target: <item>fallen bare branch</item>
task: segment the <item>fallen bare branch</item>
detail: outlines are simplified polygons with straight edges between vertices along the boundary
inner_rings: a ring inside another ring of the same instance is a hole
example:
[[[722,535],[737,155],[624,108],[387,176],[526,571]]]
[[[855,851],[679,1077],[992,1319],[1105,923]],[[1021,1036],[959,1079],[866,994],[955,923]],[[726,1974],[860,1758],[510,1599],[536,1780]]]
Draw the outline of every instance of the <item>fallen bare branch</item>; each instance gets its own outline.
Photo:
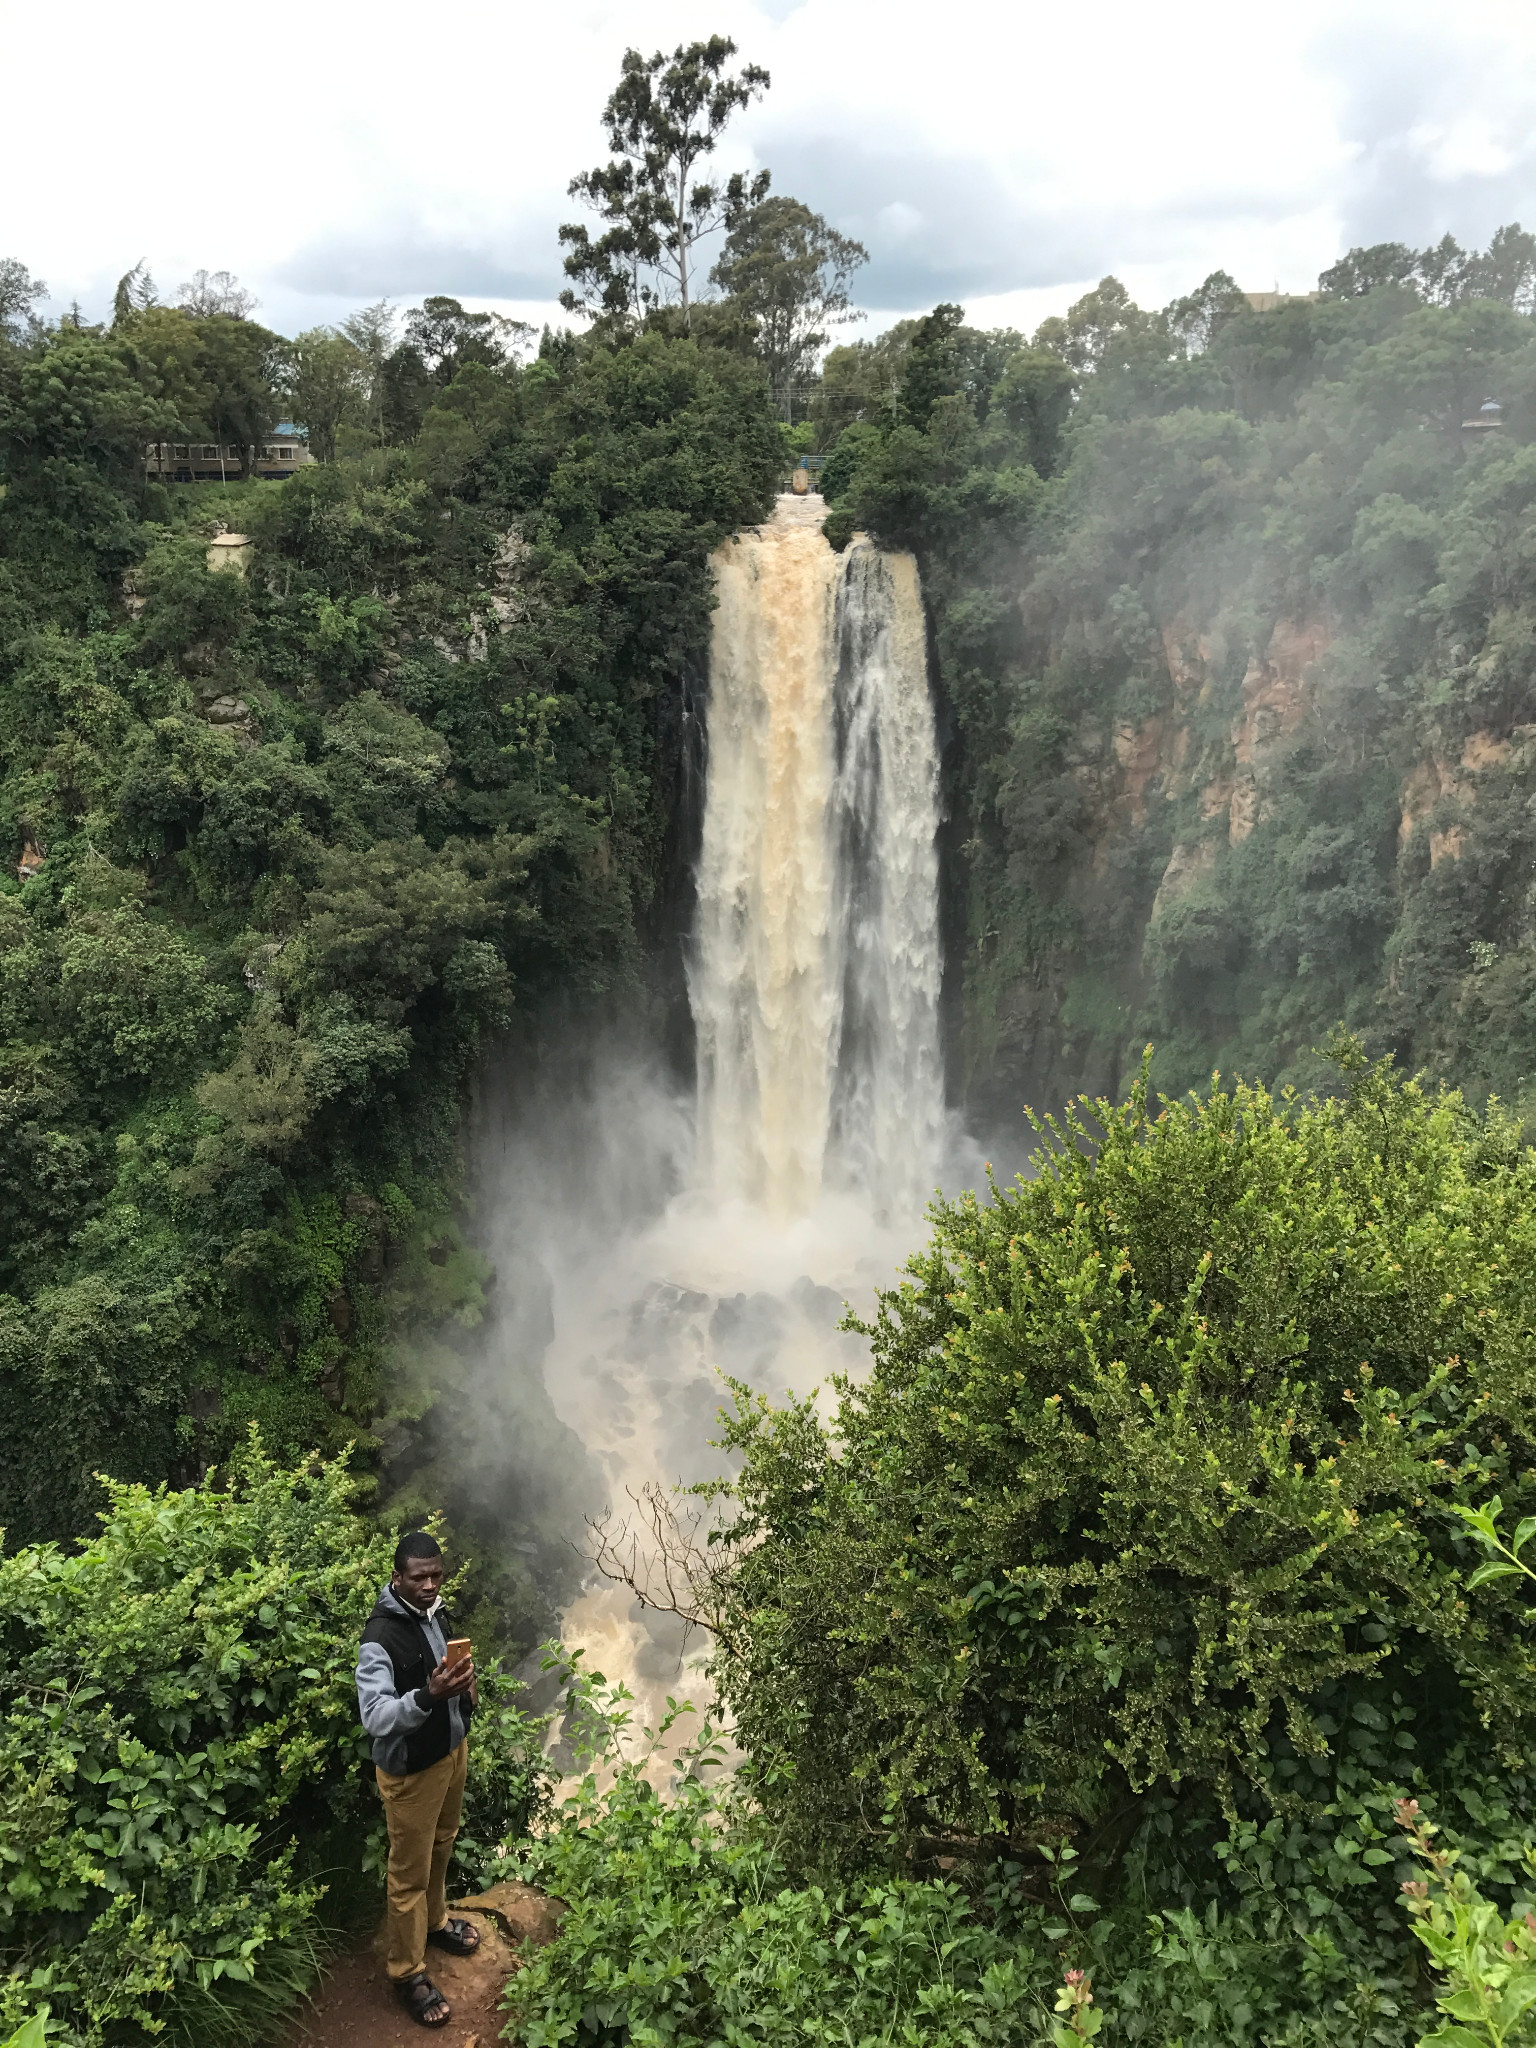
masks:
[[[635,1513],[618,1520],[612,1511],[585,1520],[594,1542],[587,1556],[604,1577],[628,1587],[644,1607],[679,1618],[687,1629],[700,1628],[722,1640],[729,1640],[720,1620],[724,1607],[724,1581],[730,1562],[729,1548],[706,1543],[712,1516],[708,1505],[696,1502],[679,1512],[678,1496],[652,1481],[638,1491],[627,1489]]]

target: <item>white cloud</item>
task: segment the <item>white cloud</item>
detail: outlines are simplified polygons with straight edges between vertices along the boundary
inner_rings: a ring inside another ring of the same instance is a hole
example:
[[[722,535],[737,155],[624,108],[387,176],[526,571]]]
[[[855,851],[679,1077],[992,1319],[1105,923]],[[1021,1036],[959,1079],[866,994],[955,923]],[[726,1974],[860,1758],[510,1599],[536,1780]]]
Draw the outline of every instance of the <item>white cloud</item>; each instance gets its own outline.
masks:
[[[31,0],[0,0],[0,74],[6,78],[7,169],[0,206],[0,246],[98,315],[118,274],[144,256],[164,289],[201,267],[234,269],[261,294],[263,316],[291,332],[384,293],[405,301],[435,288],[543,318],[560,283],[556,227],[575,212],[565,183],[604,152],[597,117],[627,43],[654,48],[720,29],[774,73],[773,91],[734,131],[732,162],[756,162],[871,248],[863,295],[880,322],[943,297],[962,299],[975,317],[1032,325],[1108,269],[1155,303],[1225,266],[1251,287],[1304,288],[1350,241],[1480,237],[1521,212],[1536,225],[1536,8],[1504,0],[1301,0],[1257,10],[1198,0],[1159,9],[1120,0],[1069,10],[965,0],[941,9],[903,0],[713,0],[707,10],[676,0],[592,0],[567,8],[470,0],[441,15],[397,0],[270,0],[258,17],[181,0],[43,8]]]
[[[883,207],[876,217],[878,231],[882,239],[895,246],[911,241],[923,226],[923,215],[914,207],[904,201],[897,200]]]

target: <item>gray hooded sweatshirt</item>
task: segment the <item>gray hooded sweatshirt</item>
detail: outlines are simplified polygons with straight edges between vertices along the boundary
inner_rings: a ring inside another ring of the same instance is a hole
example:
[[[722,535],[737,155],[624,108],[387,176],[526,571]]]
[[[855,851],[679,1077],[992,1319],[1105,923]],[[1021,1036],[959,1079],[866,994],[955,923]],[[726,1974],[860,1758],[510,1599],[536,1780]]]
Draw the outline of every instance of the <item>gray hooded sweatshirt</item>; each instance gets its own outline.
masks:
[[[425,1725],[433,1708],[415,1691],[397,1693],[395,1672],[388,1652],[381,1643],[362,1643],[356,1669],[357,1697],[363,1726],[370,1739],[373,1764],[392,1776],[407,1772],[406,1738]],[[441,1625],[444,1603],[438,1597],[427,1611],[416,1610],[387,1585],[377,1603],[420,1626],[430,1647],[434,1664],[442,1662],[447,1642]],[[450,1751],[463,1740],[467,1729],[458,1698],[446,1702],[450,1726]]]

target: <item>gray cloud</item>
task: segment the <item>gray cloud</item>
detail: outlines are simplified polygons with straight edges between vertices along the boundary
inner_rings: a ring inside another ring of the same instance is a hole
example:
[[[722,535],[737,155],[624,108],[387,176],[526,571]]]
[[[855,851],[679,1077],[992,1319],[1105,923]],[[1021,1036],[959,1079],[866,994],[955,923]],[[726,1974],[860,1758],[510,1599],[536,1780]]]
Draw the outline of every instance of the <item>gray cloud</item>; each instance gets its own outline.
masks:
[[[415,219],[402,219],[395,227],[385,224],[356,235],[333,231],[304,244],[275,274],[275,282],[297,293],[362,300],[419,298],[430,293],[524,301],[554,299],[563,280],[553,224],[545,234],[517,228],[500,249],[482,242],[435,235]]]
[[[1099,276],[1127,265],[1199,259],[1225,227],[1274,226],[1293,209],[1293,201],[1231,185],[1170,201],[1160,209],[1084,205],[1080,210],[1054,211],[1015,196],[991,167],[978,159],[938,154],[921,144],[869,146],[855,138],[779,136],[764,146],[777,189],[799,197],[866,245],[871,259],[856,288],[860,303],[878,313],[1043,287]]]
[[[977,157],[940,153],[918,140],[869,142],[857,136],[769,130],[761,138],[762,159],[772,166],[775,190],[799,197],[867,246],[871,259],[855,286],[858,303],[876,315],[1095,277],[1124,264],[1198,256],[1221,223],[1279,216],[1282,204],[1232,189],[1202,193],[1153,212],[1125,207],[1055,211],[1021,201],[989,164]],[[553,301],[563,281],[555,229],[574,204],[561,199],[559,212],[509,223],[503,240],[436,235],[412,214],[381,222],[358,234],[325,232],[296,251],[272,282],[292,292],[331,299],[412,298],[432,292],[520,301]]]
[[[1536,80],[1528,83],[1518,148],[1508,166],[1487,170],[1439,171],[1430,156],[1426,135],[1447,128],[1490,101],[1489,85],[1506,85],[1499,48],[1471,35],[1457,48],[1445,39],[1401,30],[1389,41],[1357,24],[1345,24],[1331,32],[1319,52],[1342,88],[1340,131],[1358,152],[1342,193],[1345,235],[1349,246],[1394,240],[1422,246],[1450,231],[1465,243],[1483,244],[1497,227],[1523,214],[1528,226],[1536,223]]]
[[[809,132],[769,118],[758,130],[759,159],[772,167],[775,189],[802,199],[866,245],[872,258],[855,285],[858,302],[876,316],[1069,283],[1132,267],[1184,267],[1193,277],[1269,240],[1323,200],[1322,180],[1309,190],[1265,189],[1229,169],[1202,188],[1145,204],[1133,190],[1115,203],[1032,200],[1027,179],[1009,180],[979,153],[939,149],[897,124],[881,132]],[[1486,102],[1486,48],[1447,51],[1445,36],[1401,29],[1386,43],[1357,20],[1335,28],[1312,48],[1314,70],[1339,90],[1341,136],[1356,150],[1353,165],[1328,179],[1344,222],[1338,250],[1319,250],[1319,268],[1350,243],[1391,239],[1430,242],[1449,229],[1465,241],[1482,242],[1504,220],[1523,215],[1536,226],[1536,123],[1527,123],[1511,166],[1487,171],[1435,165],[1424,138]],[[542,196],[500,233],[438,234],[405,209],[357,234],[324,232],[298,250],[272,282],[301,295],[334,299],[413,298],[432,291],[523,302],[552,301],[562,281],[556,228],[571,203]],[[792,11],[802,0],[757,0],[771,14]]]
[[[904,308],[1053,281],[1062,275],[1081,276],[1095,255],[1075,229],[1070,238],[1082,251],[1063,273],[1066,244],[1059,232],[1021,209],[991,167],[974,159],[937,156],[921,148],[868,144],[854,137],[786,135],[765,139],[763,155],[772,168],[776,189],[800,198],[867,246],[871,261],[858,280],[859,301],[874,309]]]

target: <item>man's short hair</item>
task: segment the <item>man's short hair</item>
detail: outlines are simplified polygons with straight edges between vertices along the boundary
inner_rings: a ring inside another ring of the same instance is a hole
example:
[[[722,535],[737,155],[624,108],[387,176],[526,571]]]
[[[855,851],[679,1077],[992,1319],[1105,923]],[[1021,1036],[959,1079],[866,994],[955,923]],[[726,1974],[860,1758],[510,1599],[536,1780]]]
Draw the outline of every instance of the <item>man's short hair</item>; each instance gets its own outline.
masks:
[[[400,1573],[409,1559],[438,1557],[442,1555],[440,1544],[426,1531],[414,1531],[403,1535],[397,1544],[394,1556],[394,1571]]]

